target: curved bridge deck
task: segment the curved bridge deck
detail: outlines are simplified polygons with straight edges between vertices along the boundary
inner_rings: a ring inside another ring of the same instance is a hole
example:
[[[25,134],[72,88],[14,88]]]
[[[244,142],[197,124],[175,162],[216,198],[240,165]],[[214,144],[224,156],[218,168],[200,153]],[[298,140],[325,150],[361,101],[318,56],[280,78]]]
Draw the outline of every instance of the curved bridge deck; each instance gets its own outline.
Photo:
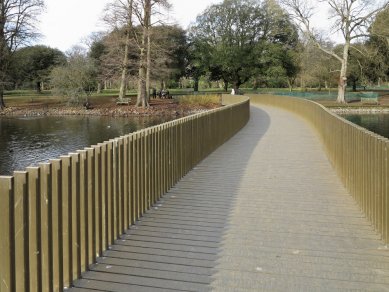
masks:
[[[276,108],[252,106],[251,119],[246,127],[202,162],[165,195],[163,199],[120,239],[75,285],[71,291],[285,291],[341,291],[352,290],[389,291],[389,252],[350,196],[346,192],[327,159],[320,142],[311,128],[300,118],[288,112]]]

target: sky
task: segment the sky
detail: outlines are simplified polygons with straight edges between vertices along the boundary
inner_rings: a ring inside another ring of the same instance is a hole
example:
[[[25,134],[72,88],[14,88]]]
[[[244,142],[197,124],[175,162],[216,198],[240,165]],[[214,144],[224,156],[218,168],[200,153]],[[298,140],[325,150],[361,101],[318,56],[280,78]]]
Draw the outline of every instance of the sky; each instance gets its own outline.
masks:
[[[39,27],[42,38],[37,42],[65,52],[75,45],[81,44],[91,33],[104,30],[103,24],[101,20],[106,4],[112,2],[112,0],[45,0],[46,8],[40,18],[40,23]],[[186,29],[190,23],[195,21],[196,17],[204,11],[208,6],[222,2],[222,0],[168,0],[172,5],[172,9],[169,13],[169,23],[177,23]],[[326,14],[327,8],[318,6],[319,2],[312,0],[316,3],[318,15],[312,19],[316,27],[322,27],[329,26]],[[336,41],[336,37],[331,38]]]
[[[40,17],[40,23],[39,28],[42,38],[37,42],[51,47],[59,49],[64,52],[68,50],[73,46],[79,44],[93,32],[104,30],[101,20],[105,6],[111,0],[45,0],[46,8]],[[169,14],[169,22],[175,22],[185,28],[196,19],[196,16],[200,14],[210,5],[222,2],[221,0],[169,0],[173,7]]]

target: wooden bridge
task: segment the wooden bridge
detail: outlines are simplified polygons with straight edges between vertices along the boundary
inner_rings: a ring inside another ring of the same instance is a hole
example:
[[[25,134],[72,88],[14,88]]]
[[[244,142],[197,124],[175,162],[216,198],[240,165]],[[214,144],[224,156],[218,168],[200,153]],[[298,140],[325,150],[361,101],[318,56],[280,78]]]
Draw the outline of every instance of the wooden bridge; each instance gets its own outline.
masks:
[[[70,291],[242,291],[342,291],[351,290],[374,291],[389,291],[389,252],[336,175],[326,156],[318,137],[305,121],[291,113],[276,108],[260,106],[251,108],[251,119],[246,127],[203,161],[174,187],[109,249]]]
[[[362,195],[350,195],[349,189],[354,189],[343,182],[326,154],[326,149],[317,131],[302,117],[278,107],[265,104],[253,104],[250,109],[250,120],[244,128],[199,163],[153,204],[137,221],[106,249],[72,285],[68,292],[110,291],[114,292],[135,291],[354,291],[389,291],[389,250],[385,244],[386,238],[388,191],[383,188],[388,185],[376,177],[377,187],[385,196],[381,198],[367,199]],[[380,163],[384,177],[387,173],[387,167]],[[374,211],[364,211],[365,206],[373,206]],[[57,290],[52,282],[48,291]],[[374,222],[376,217],[379,222],[380,230]]]

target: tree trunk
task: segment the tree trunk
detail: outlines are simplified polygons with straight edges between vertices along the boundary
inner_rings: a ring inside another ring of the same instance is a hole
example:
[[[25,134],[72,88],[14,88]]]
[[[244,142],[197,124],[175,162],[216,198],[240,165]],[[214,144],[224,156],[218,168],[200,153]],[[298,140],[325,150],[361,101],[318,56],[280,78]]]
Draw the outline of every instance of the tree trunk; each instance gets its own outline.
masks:
[[[353,79],[352,83],[353,91],[354,92],[358,91],[357,90],[357,86],[356,79]]]
[[[346,42],[343,49],[343,56],[341,64],[342,64],[340,75],[339,77],[338,92],[337,102],[340,103],[346,103],[345,96],[346,89],[347,85],[347,69],[349,50],[350,44],[350,40],[346,40]]]
[[[139,77],[138,84],[138,90],[137,101],[136,106],[141,107],[139,106],[145,107],[147,106],[146,93],[146,68],[145,51],[144,47],[141,48],[140,59],[139,74],[138,79]]]
[[[149,102],[150,98],[150,83],[151,65],[151,47],[150,30],[150,22],[147,31],[147,57],[146,82],[146,91],[147,97],[146,97]]]
[[[127,78],[128,58],[128,54],[130,43],[130,35],[132,27],[132,22],[133,4],[133,0],[130,0],[127,7],[128,11],[128,20],[126,28],[125,43],[124,53],[122,67],[122,71],[120,83],[120,87],[119,94],[118,98],[121,100],[126,97],[127,85]]]
[[[253,85],[253,90],[257,90],[258,88],[258,79],[256,78],[254,78]],[[289,80],[288,81],[289,83]]]
[[[41,88],[41,83],[42,82],[38,81],[36,83],[36,91],[39,95],[42,91]]]
[[[146,90],[147,66],[147,41],[151,10],[151,0],[145,0],[143,30],[141,47],[140,54],[139,78],[138,85],[138,96],[136,106],[140,106],[145,107],[149,106],[148,102],[148,98]]]
[[[228,90],[228,81],[224,81],[224,91],[227,92]]]
[[[293,84],[291,79],[289,78],[287,78],[288,87],[290,92],[294,91],[293,90]]]
[[[199,80],[198,76],[195,76],[194,79],[194,92],[198,92],[199,90]]]
[[[122,71],[120,83],[120,87],[118,99],[121,100],[124,98],[125,98],[127,89],[127,76],[128,56],[128,51],[130,43],[130,33],[129,28],[127,28],[125,45],[124,52],[122,67]]]
[[[1,85],[0,86],[0,110],[3,110],[6,106],[4,100],[4,91]]]
[[[241,84],[239,81],[238,82],[234,82],[233,87],[233,88],[235,92],[235,94],[238,94],[239,92],[239,88]]]

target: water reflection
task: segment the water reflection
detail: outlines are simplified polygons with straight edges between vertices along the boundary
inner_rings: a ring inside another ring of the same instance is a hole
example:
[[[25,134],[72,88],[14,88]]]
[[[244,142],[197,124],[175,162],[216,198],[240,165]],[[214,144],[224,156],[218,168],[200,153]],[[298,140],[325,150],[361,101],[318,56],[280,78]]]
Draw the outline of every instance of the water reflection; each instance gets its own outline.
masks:
[[[378,134],[385,137],[389,138],[389,114],[349,114],[345,115],[342,115],[344,118],[358,125]]]
[[[11,174],[13,170],[23,170],[26,166],[34,165],[40,162],[46,161],[51,158],[57,158],[61,155],[123,135],[129,133],[170,120],[168,117],[148,118],[121,118],[99,117],[71,116],[69,117],[56,117],[0,118],[0,175]]]

